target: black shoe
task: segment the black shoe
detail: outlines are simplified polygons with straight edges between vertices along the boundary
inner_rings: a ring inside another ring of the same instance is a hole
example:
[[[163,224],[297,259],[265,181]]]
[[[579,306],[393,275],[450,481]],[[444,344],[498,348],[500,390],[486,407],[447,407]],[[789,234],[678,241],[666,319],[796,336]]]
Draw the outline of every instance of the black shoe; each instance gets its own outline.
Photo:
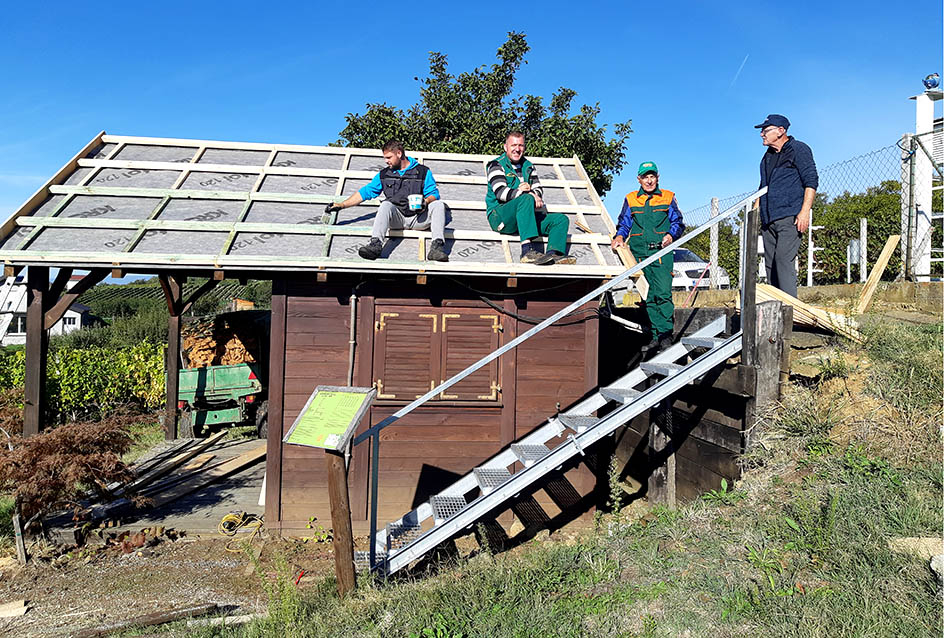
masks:
[[[427,260],[431,261],[444,262],[450,261],[444,249],[444,241],[440,239],[434,239],[431,243],[427,256]]]
[[[658,341],[658,352],[662,352],[670,348],[673,344],[673,334],[671,330],[660,335]]]
[[[659,346],[660,341],[656,336],[652,336],[651,340],[647,343],[641,347],[641,352],[645,357],[651,354],[655,354],[655,352]]]
[[[372,238],[369,243],[359,248],[358,251],[359,256],[365,259],[372,260],[376,260],[379,256],[380,258],[383,248],[381,241],[377,238]]]
[[[540,259],[544,257],[544,254],[536,248],[534,244],[529,243],[522,246],[522,252],[520,260],[523,263],[535,263]]]
[[[552,250],[546,254],[551,254],[553,259],[553,263],[557,265],[570,265],[578,263],[574,256],[564,254],[556,250]]]

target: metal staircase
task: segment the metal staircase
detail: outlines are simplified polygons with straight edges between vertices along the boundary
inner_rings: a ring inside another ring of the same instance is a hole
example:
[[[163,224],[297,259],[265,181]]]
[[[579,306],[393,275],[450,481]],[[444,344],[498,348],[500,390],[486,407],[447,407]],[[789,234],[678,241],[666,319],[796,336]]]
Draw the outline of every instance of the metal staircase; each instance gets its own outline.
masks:
[[[567,412],[558,415],[466,475],[422,505],[377,532],[373,552],[356,552],[357,563],[391,575],[515,498],[550,472],[560,468],[572,457],[584,454],[584,450],[689,383],[695,381],[741,350],[741,332],[725,339],[719,337],[725,326],[724,318],[719,318],[633,370],[613,383],[580,402]],[[600,419],[593,414],[608,404],[615,404],[615,409]],[[640,388],[649,379],[656,381],[650,387]],[[552,442],[563,436],[564,440],[556,445]],[[690,362],[676,363],[685,357]]]
[[[602,388],[563,414],[559,414],[415,509],[380,530],[377,525],[380,432],[459,381],[628,279],[641,270],[704,231],[744,210],[747,218],[752,202],[768,191],[765,187],[744,198],[723,212],[542,321],[354,438],[352,446],[371,440],[371,541],[368,552],[355,552],[355,562],[386,574],[394,573],[518,496],[548,473],[562,467],[569,460],[649,408],[668,398],[676,391],[706,374],[742,349],[742,332],[721,338],[725,325],[721,318],[700,329],[606,387]],[[742,286],[742,308],[749,291],[753,304],[754,285]],[[602,418],[594,414],[609,403],[614,409]],[[746,271],[753,272],[751,263],[742,263]]]

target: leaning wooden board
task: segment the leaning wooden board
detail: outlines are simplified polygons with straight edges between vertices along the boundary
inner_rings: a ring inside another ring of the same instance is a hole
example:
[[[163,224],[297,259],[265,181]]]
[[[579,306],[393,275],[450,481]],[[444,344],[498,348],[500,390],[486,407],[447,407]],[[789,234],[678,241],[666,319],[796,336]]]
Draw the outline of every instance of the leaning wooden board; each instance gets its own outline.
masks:
[[[153,497],[152,507],[159,507],[200,489],[204,486],[250,466],[264,459],[266,455],[266,443],[262,442],[259,446],[227,461],[214,466],[208,470],[198,473],[191,479],[175,486],[168,490]]]

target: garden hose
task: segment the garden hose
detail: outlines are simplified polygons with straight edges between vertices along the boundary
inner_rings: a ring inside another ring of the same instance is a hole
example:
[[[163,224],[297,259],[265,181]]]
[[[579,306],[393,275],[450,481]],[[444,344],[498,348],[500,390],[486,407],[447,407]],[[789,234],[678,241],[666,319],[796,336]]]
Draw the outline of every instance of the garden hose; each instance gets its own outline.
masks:
[[[246,543],[250,544],[260,535],[264,525],[264,521],[262,516],[244,512],[230,512],[223,516],[218,526],[218,531],[221,535],[234,538],[226,544],[225,549],[230,552],[239,553],[243,551],[243,538],[237,542],[236,535],[242,530],[251,530],[251,534]]]

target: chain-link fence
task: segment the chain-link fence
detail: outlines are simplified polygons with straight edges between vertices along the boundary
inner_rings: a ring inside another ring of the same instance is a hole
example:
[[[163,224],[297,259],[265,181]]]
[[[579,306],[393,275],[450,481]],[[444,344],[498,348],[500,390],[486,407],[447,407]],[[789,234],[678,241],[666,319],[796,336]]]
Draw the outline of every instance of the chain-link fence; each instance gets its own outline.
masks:
[[[878,258],[889,236],[901,235],[900,249],[894,253],[884,273],[885,280],[903,277],[920,280],[941,279],[943,270],[942,195],[942,130],[921,135],[907,135],[895,143],[859,156],[819,168],[819,186],[812,213],[812,228],[802,242],[797,259],[799,284],[823,284],[865,280],[868,269]],[[692,241],[689,248],[705,259],[715,262],[726,270],[734,283],[738,277],[741,249],[740,218],[720,224],[717,232],[704,234]],[[683,212],[687,226],[696,227],[746,196],[751,192],[712,200],[706,205]],[[860,258],[860,247],[866,239],[864,260]],[[758,272],[764,277],[763,262]]]

